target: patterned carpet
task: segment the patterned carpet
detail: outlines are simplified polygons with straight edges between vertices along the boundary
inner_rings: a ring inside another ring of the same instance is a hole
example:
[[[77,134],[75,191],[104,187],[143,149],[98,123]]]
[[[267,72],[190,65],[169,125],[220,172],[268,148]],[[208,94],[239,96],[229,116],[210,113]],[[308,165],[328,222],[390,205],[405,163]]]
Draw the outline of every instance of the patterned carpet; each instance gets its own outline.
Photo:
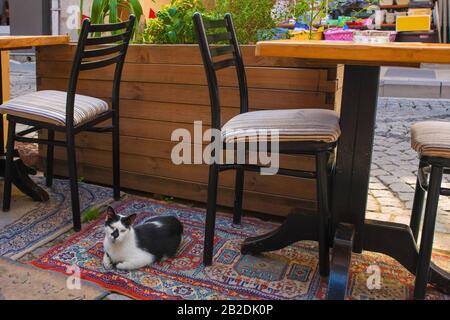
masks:
[[[44,178],[41,177],[34,180],[50,194],[50,200],[42,203],[33,201],[24,195],[17,192],[13,193],[11,208],[11,212],[0,214],[0,256],[16,259],[52,240],[72,228],[72,215],[70,203],[70,189],[68,181],[55,179],[52,188],[44,187]],[[79,182],[80,206],[82,212],[91,207],[94,207],[112,201],[112,189]]]
[[[75,264],[81,268],[81,274],[83,278],[99,284],[105,288],[139,299],[324,299],[326,294],[327,279],[321,279],[318,273],[316,244],[312,242],[301,242],[278,251],[264,254],[259,256],[241,255],[239,249],[244,238],[272,230],[277,225],[252,218],[245,218],[241,227],[233,227],[230,215],[218,214],[215,244],[215,256],[213,266],[203,267],[202,262],[204,214],[202,210],[172,205],[147,199],[130,197],[115,208],[121,214],[139,213],[136,223],[143,223],[150,217],[156,215],[176,215],[182,222],[185,230],[182,244],[176,257],[140,270],[130,272],[105,270],[102,265],[103,248],[102,241],[104,236],[102,219],[91,224],[59,246],[52,248],[40,258],[32,262],[35,266],[64,273],[67,266]],[[414,277],[394,260],[381,254],[366,253],[361,255],[354,255],[349,283],[348,299],[411,299],[412,295]],[[379,269],[381,276],[379,289],[368,289],[367,282],[371,274],[369,266]],[[433,258],[439,260],[440,265],[449,266],[450,256],[444,253],[435,253]],[[428,299],[449,299],[430,287],[427,294]]]

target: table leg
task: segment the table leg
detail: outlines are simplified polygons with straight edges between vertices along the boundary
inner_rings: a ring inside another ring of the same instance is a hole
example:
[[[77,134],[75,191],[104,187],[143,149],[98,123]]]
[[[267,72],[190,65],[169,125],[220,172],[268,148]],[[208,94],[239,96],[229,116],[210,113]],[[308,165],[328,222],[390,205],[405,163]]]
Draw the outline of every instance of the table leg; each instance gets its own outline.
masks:
[[[247,238],[242,245],[241,250],[241,254],[256,254],[280,249],[298,241],[305,240],[318,240],[318,217],[317,213],[310,213],[294,210],[294,212],[290,213],[282,225],[275,230],[263,235],[254,237]]]
[[[343,299],[345,295],[343,279],[348,279],[350,264],[349,233],[344,231],[345,223],[352,224],[354,228],[354,233],[353,251],[358,252],[365,250],[383,253],[394,258],[415,275],[418,256],[417,244],[409,226],[387,222],[369,220],[365,220],[365,214],[368,190],[378,94],[379,67],[357,66],[346,66],[345,70],[341,117],[341,127],[342,133],[338,147],[336,173],[333,183],[333,193],[332,209],[335,232],[332,263],[328,289],[328,297],[334,299]],[[429,282],[445,293],[450,292],[450,274],[432,263],[430,269]]]
[[[37,185],[29,178],[28,174],[36,174],[35,170],[28,167],[23,163],[19,156],[16,150],[16,157],[13,163],[13,167],[12,173],[13,183],[20,191],[29,196],[35,201],[46,201],[49,199],[49,195],[41,188]],[[3,123],[3,115],[0,114],[1,119],[0,124],[0,176],[4,176],[5,162],[4,136]],[[0,73],[1,77],[0,82],[0,104],[3,103],[3,80],[4,76],[3,71],[2,55],[0,51]],[[5,76],[9,76],[7,73]]]
[[[327,294],[327,300],[344,300],[346,294],[349,274],[348,272],[350,267],[354,236],[354,225],[342,223],[337,226],[333,244],[333,255],[331,261],[329,283]]]
[[[412,231],[409,226],[401,224],[372,220],[366,220],[364,227],[364,241],[363,246],[365,250],[382,253],[387,255],[395,259],[413,274],[415,274],[419,254],[416,242]],[[446,294],[450,294],[450,273],[440,268],[436,265],[432,263],[430,267],[429,279],[429,283],[435,286],[437,289]]]
[[[348,279],[351,255],[351,245],[354,251],[361,252],[363,247],[362,243],[369,182],[378,94],[380,67],[374,66],[357,66],[345,65],[344,83],[341,107],[340,123],[342,132],[338,143],[337,152],[336,172],[332,184],[332,202],[331,209],[333,221],[332,234],[335,234],[332,255],[332,263],[328,289],[328,297],[334,299],[344,299],[347,284],[342,282]]]

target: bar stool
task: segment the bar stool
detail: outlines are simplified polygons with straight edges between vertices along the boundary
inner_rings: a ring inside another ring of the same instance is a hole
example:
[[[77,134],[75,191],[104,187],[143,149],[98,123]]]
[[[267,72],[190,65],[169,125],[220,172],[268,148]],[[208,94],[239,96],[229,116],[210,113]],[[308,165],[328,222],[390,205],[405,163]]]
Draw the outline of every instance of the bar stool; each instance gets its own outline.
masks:
[[[221,138],[225,149],[227,144],[243,141],[260,141],[265,139],[258,135],[258,130],[266,131],[274,129],[279,131],[279,153],[290,154],[305,154],[314,156],[316,163],[316,172],[310,172],[279,169],[278,174],[312,179],[316,179],[318,206],[319,269],[322,276],[327,276],[329,272],[329,250],[330,220],[328,191],[329,187],[329,178],[333,170],[328,167],[328,162],[340,135],[339,116],[335,111],[318,109],[294,109],[276,110],[276,101],[274,101],[274,110],[254,111],[249,112],[248,93],[245,70],[231,15],[226,13],[223,20],[204,21],[200,13],[195,13],[193,17],[208,84],[211,104],[212,128],[221,130]],[[244,171],[248,170],[255,171],[260,169],[256,166],[235,163],[231,164],[212,163],[209,168],[209,176],[203,264],[207,266],[212,264],[214,245],[214,235],[216,212],[217,189],[219,172],[231,169],[236,169],[234,211],[233,222],[238,225],[241,221],[244,175]],[[229,67],[235,67],[239,86],[240,100],[240,113],[221,127],[221,120],[219,90],[216,72]],[[227,43],[227,46],[219,46],[211,48],[211,43]]]
[[[424,299],[427,285],[431,259],[438,204],[440,195],[450,196],[450,189],[441,187],[443,174],[450,174],[450,122],[436,121],[425,121],[414,124],[411,128],[411,144],[413,149],[418,153],[420,160],[410,224],[411,229],[417,242],[418,237],[425,195],[427,191],[426,203],[420,245],[416,274],[414,293],[414,299]]]
[[[75,147],[75,135],[81,131],[104,132],[111,132],[113,137],[113,177],[114,199],[118,200],[120,195],[119,132],[119,91],[123,66],[129,43],[132,35],[135,18],[132,14],[128,21],[112,24],[98,24],[92,25],[88,19],[84,20],[82,26],[69,80],[68,91],[43,90],[17,97],[0,106],[0,113],[6,113],[8,122],[8,136],[6,160],[3,205],[3,211],[10,210],[13,155],[15,141],[43,144],[47,144],[46,185],[51,187],[53,178],[53,164],[54,146],[62,146],[67,148],[67,154],[71,191],[71,201],[74,227],[75,231],[80,231],[81,227]],[[97,98],[76,94],[77,81],[81,71],[103,68],[110,65],[115,65],[114,78],[112,86],[112,106],[110,110],[107,102]],[[46,128],[48,135],[48,139],[38,139],[25,137],[26,134]],[[16,134],[15,129],[18,122],[32,127]],[[66,141],[55,140],[55,131],[66,133]],[[111,118],[113,126],[103,127],[93,127]],[[93,34],[100,35],[105,32],[111,33],[111,35],[92,37]]]

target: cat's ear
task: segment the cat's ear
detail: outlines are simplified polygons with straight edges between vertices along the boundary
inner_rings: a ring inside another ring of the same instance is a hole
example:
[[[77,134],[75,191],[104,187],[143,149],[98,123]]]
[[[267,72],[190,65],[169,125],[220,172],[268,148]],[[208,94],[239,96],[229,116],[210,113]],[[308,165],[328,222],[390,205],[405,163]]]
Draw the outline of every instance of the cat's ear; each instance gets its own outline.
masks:
[[[137,216],[137,214],[132,214],[128,216],[121,219],[122,223],[127,227],[128,227],[132,226]]]
[[[117,219],[117,215],[113,208],[110,205],[107,210],[106,216],[105,220],[108,222],[109,221],[116,221]]]

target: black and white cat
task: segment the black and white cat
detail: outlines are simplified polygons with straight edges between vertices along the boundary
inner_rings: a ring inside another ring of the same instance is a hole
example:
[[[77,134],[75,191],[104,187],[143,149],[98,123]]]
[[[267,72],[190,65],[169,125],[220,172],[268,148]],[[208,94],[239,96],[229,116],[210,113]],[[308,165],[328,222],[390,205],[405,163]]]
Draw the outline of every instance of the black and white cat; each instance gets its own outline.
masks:
[[[132,270],[140,268],[175,255],[182,239],[183,227],[181,223],[177,218],[170,216],[165,216],[153,217],[140,226],[132,227],[137,215],[133,214],[129,216],[117,215],[113,208],[108,207],[105,223],[104,251],[103,264],[106,269],[110,269],[114,267],[121,270]]]

